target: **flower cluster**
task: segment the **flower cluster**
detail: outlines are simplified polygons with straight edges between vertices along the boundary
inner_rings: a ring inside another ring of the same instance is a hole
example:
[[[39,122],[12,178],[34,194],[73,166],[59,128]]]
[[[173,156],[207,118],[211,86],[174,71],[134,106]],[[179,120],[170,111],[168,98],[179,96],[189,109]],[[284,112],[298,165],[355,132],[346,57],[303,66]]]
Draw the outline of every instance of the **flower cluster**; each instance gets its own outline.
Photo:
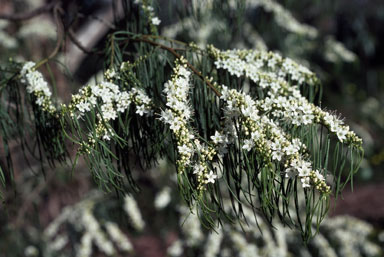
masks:
[[[333,37],[330,36],[326,39],[325,44],[325,57],[328,61],[336,63],[337,62],[341,60],[341,61],[348,62],[354,62],[358,59],[357,55],[348,49],[340,42],[335,40]]]
[[[39,252],[38,248],[32,245],[30,245],[26,247],[24,251],[24,255],[27,257],[34,257],[39,256]]]
[[[261,6],[265,11],[270,12],[274,15],[274,18],[277,24],[288,31],[296,34],[306,36],[310,38],[315,38],[319,35],[317,29],[313,27],[299,22],[293,17],[291,13],[277,2],[270,0],[252,0],[249,5],[254,7]]]
[[[106,230],[109,235],[114,242],[115,242],[119,249],[126,252],[132,252],[133,248],[132,244],[118,227],[115,223],[110,222],[106,222],[105,225]]]
[[[126,213],[130,219],[134,228],[139,231],[141,231],[144,229],[145,223],[143,219],[139,208],[136,201],[135,200],[132,196],[126,195],[124,198],[124,205],[123,207]]]
[[[364,256],[381,256],[383,252],[383,248],[376,244],[366,239],[373,238],[372,234],[375,229],[371,224],[365,222],[360,220],[353,217],[345,216],[338,216],[334,218],[326,220],[323,225],[324,229],[329,235],[329,242],[331,242],[338,246],[338,252],[340,256],[349,256],[353,257]],[[317,236],[313,239],[317,240]],[[355,251],[359,248],[359,252]]]
[[[269,83],[268,78],[271,77],[275,79],[281,78],[285,79],[289,78],[291,80],[301,84],[305,82],[311,85],[316,83],[317,79],[314,73],[313,73],[306,67],[295,62],[289,58],[282,58],[278,53],[254,50],[233,50],[221,51],[211,45],[208,47],[208,51],[215,60],[215,65],[217,69],[225,69],[232,75],[239,77],[245,75],[263,88],[267,87]],[[269,75],[265,78],[264,74]]]
[[[42,74],[34,69],[36,63],[32,62],[26,62],[23,66],[20,72],[21,82],[26,85],[27,92],[33,96],[36,104],[42,108],[42,110],[53,114],[57,111],[51,100],[51,92],[48,86],[48,84],[45,80]]]
[[[272,0],[249,0],[248,3],[248,8],[251,9],[259,7],[263,8],[267,12],[273,14],[274,19],[278,26],[290,32],[300,36],[305,36],[311,39],[318,39],[319,35],[318,30],[314,27],[301,23],[293,17],[293,16],[289,11],[276,1]],[[327,37],[325,41],[324,48],[324,55],[325,59],[331,62],[335,63],[340,61],[349,62],[354,62],[357,58],[356,54],[351,51],[345,47],[342,43],[336,40],[332,37]]]
[[[183,244],[182,240],[178,239],[177,238],[167,249],[167,255],[171,256],[172,257],[178,257],[182,255],[183,253]]]
[[[165,187],[156,195],[154,203],[156,209],[160,210],[163,209],[170,203],[171,199],[171,188],[167,187]]]
[[[100,114],[98,114],[98,121],[95,135],[90,135],[90,141],[94,142],[95,138],[101,138],[104,140],[110,140],[111,135],[113,134],[108,122],[117,118],[119,113],[123,113],[128,110],[131,104],[134,104],[136,108],[136,113],[141,116],[146,115],[150,116],[153,114],[152,101],[141,89],[133,88],[129,91],[121,91],[118,85],[108,82],[102,82],[98,84],[86,86],[80,89],[79,93],[73,96],[71,102],[68,107],[71,117],[81,118],[88,112],[95,109],[96,105],[100,105]],[[110,70],[107,75],[110,79],[113,75]]]
[[[165,36],[169,38],[177,38],[178,34],[184,33],[187,31],[188,36],[194,39],[194,42],[196,42],[196,46],[203,48],[206,46],[209,41],[209,38],[218,33],[220,33],[224,30],[225,26],[222,21],[215,16],[211,15],[212,7],[206,0],[203,4],[202,0],[192,0],[196,3],[192,3],[191,5],[194,9],[201,8],[198,12],[204,12],[201,15],[201,19],[199,29],[196,29],[196,20],[191,17],[186,17],[182,18],[179,22],[169,25],[165,26],[161,33]],[[204,6],[204,8],[200,7]]]
[[[273,117],[277,119],[281,119],[292,124],[297,126],[304,125],[312,124],[315,117],[313,113],[313,109],[314,105],[308,102],[306,98],[301,96],[299,90],[294,90],[294,93],[299,93],[292,95],[276,94],[274,90],[268,91],[268,95],[265,99],[258,101],[258,108],[264,112],[270,112]]]
[[[196,213],[191,213],[190,209],[184,206],[179,206],[179,211],[181,215],[179,222],[181,229],[182,232],[188,236],[186,240],[185,244],[190,247],[195,246],[199,246],[203,240],[204,239],[204,235],[199,218]]]
[[[330,131],[336,134],[340,142],[346,143],[357,147],[361,147],[362,145],[362,139],[355,134],[354,132],[349,130],[349,126],[345,125],[343,121],[334,115],[331,114],[322,110],[318,107],[313,106],[313,112],[315,116],[315,120],[320,123],[324,124]]]
[[[150,20],[152,26],[158,26],[161,22],[161,20],[155,15],[154,8],[148,4],[148,0],[135,0],[134,3],[137,4],[142,4],[142,7],[146,15]]]
[[[191,73],[186,67],[186,61],[182,58],[181,58],[174,69],[174,74],[170,81],[165,84],[164,92],[167,100],[166,104],[168,108],[162,111],[160,120],[169,125],[170,128],[176,138],[177,146],[177,151],[179,155],[177,162],[177,167],[180,174],[186,171],[186,169],[191,167],[193,168],[193,172],[197,177],[198,184],[198,189],[202,190],[207,183],[214,183],[217,177],[212,170],[210,172],[207,162],[212,160],[216,153],[213,148],[201,143],[194,135],[193,131],[188,127],[188,123],[192,115],[192,111],[188,101],[188,97],[190,86],[189,78]]]
[[[348,216],[342,216],[325,219],[321,225],[316,235],[309,242],[309,247],[303,244],[302,239],[299,233],[277,221],[273,224],[275,229],[270,230],[270,225],[261,217],[250,208],[245,205],[242,210],[246,221],[244,221],[240,224],[224,224],[212,234],[204,235],[200,238],[201,243],[194,245],[187,244],[193,234],[188,230],[182,230],[182,237],[168,248],[169,253],[172,247],[177,248],[176,254],[170,256],[182,256],[194,249],[202,249],[203,242],[205,250],[201,256],[221,256],[225,257],[236,256],[266,256],[270,257],[277,256],[281,257],[296,256],[327,256],[331,257],[340,256],[382,256],[382,251],[379,245],[375,242],[374,229],[370,224]],[[232,203],[229,199],[224,199],[224,208],[231,212],[235,215],[230,207]],[[291,215],[296,217],[296,210],[289,208]],[[312,226],[316,226],[315,218]],[[188,219],[193,218],[193,213]],[[183,215],[179,220],[184,220]],[[299,211],[305,211],[304,208]]]
[[[267,97],[256,102],[257,108],[265,113],[269,113],[273,118],[278,118],[298,126],[316,123],[326,126],[332,133],[336,134],[340,142],[350,144],[361,148],[362,140],[344,124],[342,120],[309,102],[306,98],[301,95],[300,91],[297,87],[288,85],[287,78],[294,82],[301,84],[305,82],[309,84],[314,84],[317,80],[316,76],[305,67],[294,62],[288,58],[284,59],[279,55],[271,52],[240,50],[233,50],[222,52],[210,45],[209,50],[212,56],[216,59],[215,64],[218,69],[226,69],[231,75],[240,76],[244,75],[256,83],[263,89],[267,90]]]
[[[81,216],[81,223],[86,232],[82,236],[80,245],[77,254],[78,257],[86,257],[91,256],[92,252],[92,243],[94,242],[102,252],[109,256],[115,255],[115,249],[111,241],[107,239],[106,235],[102,230],[98,222],[92,213],[92,208],[85,208]]]
[[[0,23],[0,46],[10,49],[16,48],[18,45],[18,43],[16,39],[12,37],[6,32],[3,30],[7,27],[8,23],[7,21],[3,20],[1,20]]]
[[[114,120],[118,117],[119,113],[123,113],[128,110],[131,104],[135,104],[135,113],[141,116],[149,116],[153,115],[153,107],[152,100],[145,94],[143,90],[135,87],[128,91],[121,90],[117,84],[105,81],[98,84],[88,85],[80,89],[78,94],[73,95],[69,105],[61,104],[61,114],[69,113],[70,117],[80,119],[88,112],[99,110],[97,114],[97,121],[94,134],[90,133],[88,137],[88,142],[82,142],[79,151],[89,154],[97,139],[110,140],[114,134],[110,122]],[[36,104],[44,111],[57,116],[59,114],[52,103],[51,96],[52,95],[47,83],[44,79],[42,74],[34,69],[36,63],[30,62],[25,63],[20,72],[21,82],[26,85],[26,89]],[[113,70],[107,70],[104,75],[107,80],[111,81],[115,78],[119,78],[117,73]]]
[[[95,108],[97,104],[100,104],[101,116],[100,114],[99,119],[103,119],[105,122],[116,119],[118,117],[118,113],[122,113],[126,111],[133,102],[136,106],[136,113],[142,116],[145,114],[152,115],[151,100],[141,89],[133,88],[129,91],[120,91],[119,86],[110,82],[100,82],[102,83],[92,86],[87,86],[80,89],[79,93],[73,96],[69,108],[71,114],[74,118],[76,111],[76,118],[80,118],[85,115],[85,113],[90,111]]]
[[[32,37],[37,38],[45,38],[53,40],[55,40],[57,36],[56,29],[56,28],[53,22],[48,19],[32,19],[22,26],[18,32],[18,36],[19,36],[24,39],[29,39],[29,41]]]
[[[114,68],[111,68],[107,69],[104,73],[104,77],[106,81],[112,82],[116,79],[120,79],[120,76],[119,75]],[[123,62],[120,68],[120,71],[122,71],[124,67],[124,64],[126,63]]]
[[[190,87],[189,80],[190,72],[183,65],[181,60],[174,69],[174,74],[171,80],[165,83],[163,92],[166,94],[166,104],[168,108],[162,111],[161,114],[160,120],[169,125],[169,127],[176,137],[178,152],[180,156],[178,162],[178,169],[180,173],[191,163],[191,159],[194,152],[193,142],[194,136],[188,127],[188,122],[192,115],[192,111],[188,101],[188,96]]]
[[[329,131],[335,134],[340,142],[350,144],[360,148],[362,141],[353,131],[350,131],[348,126],[344,125],[343,121],[335,116],[325,111],[311,103],[304,97],[301,94],[298,88],[289,86],[287,82],[281,79],[274,80],[273,78],[269,78],[270,83],[269,90],[266,97],[262,100],[256,101],[259,111],[270,114],[273,118],[282,120],[297,126],[307,125],[316,123],[321,124],[328,128]]]
[[[235,231],[234,232],[230,234],[231,240],[233,243],[234,248],[238,250],[240,254],[239,255],[239,256],[244,257],[250,257],[255,256],[255,255],[258,251],[255,245],[248,242],[242,233]]]
[[[207,239],[207,241],[204,254],[205,257],[213,257],[217,256],[220,251],[220,249],[223,237],[223,234],[220,227],[215,231],[211,231]]]
[[[265,115],[259,116],[256,102],[247,94],[241,93],[234,89],[229,89],[223,85],[221,98],[225,103],[224,111],[225,113],[225,126],[223,135],[215,135],[212,139],[219,144],[236,143],[235,139],[240,137],[244,139],[242,149],[246,151],[254,150],[263,157],[268,164],[270,161],[281,162],[284,164],[286,177],[292,177],[297,175],[301,180],[303,187],[314,187],[324,194],[330,192],[330,187],[326,185],[325,180],[319,171],[314,171],[311,167],[311,163],[305,160],[301,153],[305,150],[305,145],[299,139],[295,138],[289,139],[288,135],[273,121]],[[237,125],[234,120],[238,121]],[[227,143],[224,139],[223,138],[227,139]]]
[[[73,206],[67,206],[61,213],[44,231],[44,238],[48,242],[48,247],[49,255],[53,255],[53,253],[63,252],[64,248],[70,241],[66,233],[62,233],[62,228],[70,224],[76,232],[81,233],[81,238],[79,244],[75,247],[76,251],[76,256],[83,257],[87,257],[92,256],[94,244],[97,248],[107,256],[115,256],[118,251],[125,252],[132,252],[133,248],[131,243],[128,238],[118,227],[115,223],[108,221],[104,224],[100,223],[94,215],[93,212],[95,204],[93,197],[99,197],[95,194],[89,198]]]

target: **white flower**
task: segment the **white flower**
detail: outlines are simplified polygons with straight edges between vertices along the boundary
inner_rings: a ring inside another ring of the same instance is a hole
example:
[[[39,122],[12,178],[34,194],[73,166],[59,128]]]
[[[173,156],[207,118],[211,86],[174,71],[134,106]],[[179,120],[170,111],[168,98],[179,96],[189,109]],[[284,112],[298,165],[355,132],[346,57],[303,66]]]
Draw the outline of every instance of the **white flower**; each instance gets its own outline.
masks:
[[[140,115],[141,116],[142,116],[146,113],[148,112],[144,105],[137,105],[136,108],[136,113]]]
[[[103,135],[102,139],[108,141],[111,139],[109,134],[107,133]]]
[[[106,103],[101,106],[101,110],[103,118],[104,119],[107,121],[111,120],[115,120],[117,117],[117,113],[112,104],[113,103]]]
[[[284,148],[285,154],[288,155],[293,155],[297,153],[298,153],[299,149],[299,148],[292,144],[290,144]]]
[[[307,188],[311,187],[310,180],[310,178],[308,177],[303,177],[301,178],[302,186],[303,188]]]
[[[90,105],[89,103],[85,101],[82,101],[76,105],[76,107],[81,113],[85,113],[86,111],[90,111]]]
[[[160,24],[161,22],[161,20],[157,17],[155,17],[151,19],[152,24],[156,26]]]
[[[197,174],[199,175],[203,173],[205,169],[205,167],[199,163],[200,164],[195,165],[194,168],[193,174]]]
[[[281,143],[277,141],[276,142],[272,142],[271,145],[272,152],[271,156],[273,160],[281,161],[282,158],[284,154],[283,150],[281,148]]]
[[[324,115],[323,119],[325,123],[325,124],[330,125],[332,125],[334,120],[334,117],[328,113],[324,113]]]
[[[42,106],[44,101],[44,97],[41,96],[37,98],[35,103],[40,106]]]
[[[123,112],[128,108],[131,103],[130,97],[128,93],[126,92],[121,92],[116,99],[116,103],[117,111],[119,112]]]
[[[245,151],[250,151],[254,145],[254,141],[250,139],[246,139],[245,141],[244,139],[244,145],[243,143],[242,149],[247,150]]]
[[[251,133],[251,136],[252,140],[256,141],[260,139],[262,136],[260,132],[261,131],[255,131]]]
[[[303,160],[298,160],[296,164],[296,170],[297,170],[300,177],[307,177],[311,171],[311,163],[308,162]]]
[[[206,183],[214,183],[216,178],[217,178],[217,175],[214,174],[213,171],[210,171],[210,173],[205,175],[206,181]]]
[[[345,126],[346,127],[339,127],[336,129],[336,133],[338,138],[340,142],[343,142],[346,138],[346,136],[349,131],[349,127]]]
[[[224,136],[217,131],[216,130],[215,135],[211,136],[211,138],[214,144],[220,144],[224,142]]]
[[[178,150],[180,154],[186,155],[190,155],[193,151],[194,150],[189,147],[185,145],[181,145],[183,146],[178,146]]]
[[[284,154],[281,150],[275,150],[273,151],[272,152],[272,156],[271,156],[273,160],[281,161],[282,158]]]
[[[170,129],[174,131],[178,131],[181,127],[182,123],[183,124],[181,120],[177,119],[173,119],[175,120],[171,120],[170,123]]]
[[[187,69],[185,67],[181,66],[179,70],[180,77],[181,76],[182,76],[186,78],[188,78],[191,74],[191,72]]]
[[[315,173],[314,173],[316,177],[319,181],[324,181],[325,180],[323,175],[321,174],[319,170],[315,170]]]

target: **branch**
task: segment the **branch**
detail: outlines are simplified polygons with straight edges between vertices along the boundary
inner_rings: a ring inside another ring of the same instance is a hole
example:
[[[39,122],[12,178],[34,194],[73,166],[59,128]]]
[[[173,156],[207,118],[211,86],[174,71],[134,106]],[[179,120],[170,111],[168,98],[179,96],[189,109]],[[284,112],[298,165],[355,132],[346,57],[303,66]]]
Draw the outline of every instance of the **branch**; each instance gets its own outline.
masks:
[[[38,63],[35,66],[36,69],[47,62],[48,61],[56,56],[60,49],[62,42],[64,38],[64,26],[60,17],[59,12],[63,12],[63,10],[61,8],[59,3],[56,3],[54,7],[54,16],[57,28],[57,40],[55,48],[49,56]]]
[[[132,40],[143,42],[156,46],[165,50],[166,50],[172,54],[177,58],[181,58],[181,55],[176,52],[175,49],[172,48],[154,41],[150,40],[149,39],[145,37],[140,37],[142,38],[135,38]],[[187,66],[199,77],[213,90],[218,97],[222,96],[221,95],[221,94],[208,79],[204,78],[200,71],[197,70],[191,63],[187,62]]]
[[[114,24],[103,18],[92,14],[88,14],[86,15],[82,13],[78,13],[78,16],[82,18],[90,18],[96,20],[100,22],[111,29],[115,30],[116,28]]]
[[[0,19],[3,19],[15,22],[17,21],[21,21],[30,19],[47,12],[51,11],[55,5],[56,5],[57,1],[53,1],[48,4],[35,9],[35,10],[28,12],[23,13],[7,14],[0,14]]]

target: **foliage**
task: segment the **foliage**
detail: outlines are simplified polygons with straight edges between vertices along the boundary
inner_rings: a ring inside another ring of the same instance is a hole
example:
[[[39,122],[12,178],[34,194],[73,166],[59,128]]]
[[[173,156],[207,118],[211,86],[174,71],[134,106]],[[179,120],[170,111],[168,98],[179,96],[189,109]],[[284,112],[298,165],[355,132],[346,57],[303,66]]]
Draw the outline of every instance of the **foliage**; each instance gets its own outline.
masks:
[[[285,58],[276,53],[256,50],[220,50],[211,45],[199,47],[194,43],[184,43],[158,34],[159,19],[149,1],[123,1],[124,18],[108,36],[102,50],[105,70],[103,81],[94,85],[85,85],[73,96],[68,104],[61,104],[52,94],[47,82],[38,69],[49,62],[57,53],[61,46],[59,30],[58,44],[51,55],[37,63],[12,61],[3,67],[5,72],[1,74],[0,114],[7,118],[2,124],[1,133],[4,149],[8,149],[11,136],[17,138],[22,149],[38,159],[42,168],[45,161],[52,166],[72,160],[69,153],[76,148],[73,166],[83,157],[97,185],[106,191],[133,192],[138,190],[133,169],[137,163],[144,168],[152,167],[159,158],[168,158],[176,167],[180,194],[191,210],[195,210],[204,226],[211,228],[225,220],[242,222],[249,208],[255,215],[261,212],[267,223],[272,223],[276,215],[285,224],[298,228],[306,241],[311,237],[328,210],[329,199],[332,194],[337,196],[358,169],[363,153],[361,139],[335,114],[325,111],[318,106],[321,88],[319,80],[313,72],[289,58]],[[6,187],[12,184],[12,167],[10,152],[6,152],[8,161],[2,180]],[[239,12],[236,17],[240,17],[242,8],[232,8],[233,2],[216,1],[213,5],[220,3]],[[59,22],[60,2],[52,9]],[[345,171],[347,180],[341,179]],[[293,30],[297,25],[287,28]],[[285,14],[286,19],[293,18]],[[227,198],[231,204],[225,204]]]
[[[362,256],[377,257],[382,255],[377,229],[365,222],[348,216],[329,217],[321,224],[317,235],[309,241],[307,246],[302,242],[300,233],[276,221],[272,228],[263,217],[258,214],[256,223],[253,211],[246,207],[244,210],[245,218],[241,223],[233,224],[224,224],[213,231],[209,231],[202,226],[196,213],[192,213],[180,200],[177,193],[177,179],[165,165],[154,170],[152,178],[157,189],[154,199],[148,199],[139,194],[118,199],[103,195],[98,191],[94,191],[85,196],[83,200],[73,205],[66,206],[58,216],[43,230],[34,230],[33,226],[19,230],[13,229],[13,235],[20,233],[18,240],[23,242],[18,247],[14,249],[13,256],[64,256],[94,256],[99,253],[108,256],[139,256],[138,241],[148,235],[156,235],[167,243],[158,255],[177,256],[278,256],[282,257],[287,256]],[[227,197],[224,201],[224,206],[231,212],[231,201]],[[1,243],[6,244],[13,244],[14,238],[7,237]],[[148,193],[153,194],[154,190],[153,187],[145,189]],[[171,235],[176,233],[178,238],[172,240]]]

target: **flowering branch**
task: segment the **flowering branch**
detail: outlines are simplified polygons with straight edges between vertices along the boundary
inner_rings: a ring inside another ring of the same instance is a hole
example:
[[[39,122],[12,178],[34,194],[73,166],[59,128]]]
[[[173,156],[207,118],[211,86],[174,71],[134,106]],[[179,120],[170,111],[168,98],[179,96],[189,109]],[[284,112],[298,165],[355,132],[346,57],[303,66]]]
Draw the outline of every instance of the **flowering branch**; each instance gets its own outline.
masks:
[[[53,58],[57,55],[61,47],[64,37],[64,26],[60,16],[60,13],[63,13],[63,11],[61,7],[59,1],[58,3],[54,5],[53,10],[54,18],[56,23],[57,29],[57,39],[55,48],[49,56],[38,63],[36,64],[35,68],[37,68],[44,64]]]
[[[150,40],[145,36],[141,36],[143,37],[133,38],[134,41],[138,41],[147,43],[161,48],[168,51],[169,52],[177,58],[180,59],[181,57],[181,55],[179,54],[172,48],[157,42]],[[221,94],[211,82],[201,74],[201,72],[196,69],[192,64],[187,61],[186,60],[186,65],[203,81],[213,90],[215,94],[219,97],[221,96]]]
[[[318,80],[314,73],[290,59],[271,52],[247,50],[235,50],[221,51],[212,46],[203,51],[193,46],[170,40],[162,44],[155,27],[160,23],[149,3],[144,1],[145,12],[149,17],[146,22],[135,20],[130,25],[141,26],[136,35],[128,28],[110,34],[104,50],[106,70],[101,83],[84,85],[68,104],[56,106],[47,82],[36,68],[55,56],[60,49],[64,32],[60,15],[60,5],[55,6],[54,13],[59,30],[56,48],[50,56],[36,65],[32,62],[17,65],[21,72],[8,81],[5,90],[24,90],[27,94],[27,102],[32,109],[28,117],[35,125],[42,149],[48,160],[62,160],[67,146],[65,138],[78,145],[76,157],[83,156],[97,184],[106,191],[136,189],[134,177],[131,172],[133,163],[130,152],[140,157],[140,164],[148,168],[160,158],[168,158],[176,167],[179,188],[184,199],[191,207],[195,205],[201,218],[210,227],[214,227],[217,219],[234,218],[223,204],[225,198],[230,197],[237,220],[241,220],[246,206],[256,212],[261,209],[267,220],[271,220],[278,214],[284,222],[301,228],[305,238],[310,235],[314,216],[319,222],[327,212],[330,194],[334,191],[337,195],[342,188],[341,173],[349,169],[349,178],[354,174],[361,158],[361,141],[341,120],[312,104]],[[185,47],[192,56],[189,61],[172,46],[173,42]],[[300,205],[305,205],[305,220],[288,209],[293,203],[297,211]],[[138,33],[148,31],[148,23],[155,35],[143,35]],[[196,75],[207,85],[202,87],[200,81],[191,79],[192,74]],[[298,194],[305,194],[305,203],[299,203]],[[133,42],[140,42],[140,47],[132,47],[128,43]],[[323,124],[329,131],[318,131]]]

